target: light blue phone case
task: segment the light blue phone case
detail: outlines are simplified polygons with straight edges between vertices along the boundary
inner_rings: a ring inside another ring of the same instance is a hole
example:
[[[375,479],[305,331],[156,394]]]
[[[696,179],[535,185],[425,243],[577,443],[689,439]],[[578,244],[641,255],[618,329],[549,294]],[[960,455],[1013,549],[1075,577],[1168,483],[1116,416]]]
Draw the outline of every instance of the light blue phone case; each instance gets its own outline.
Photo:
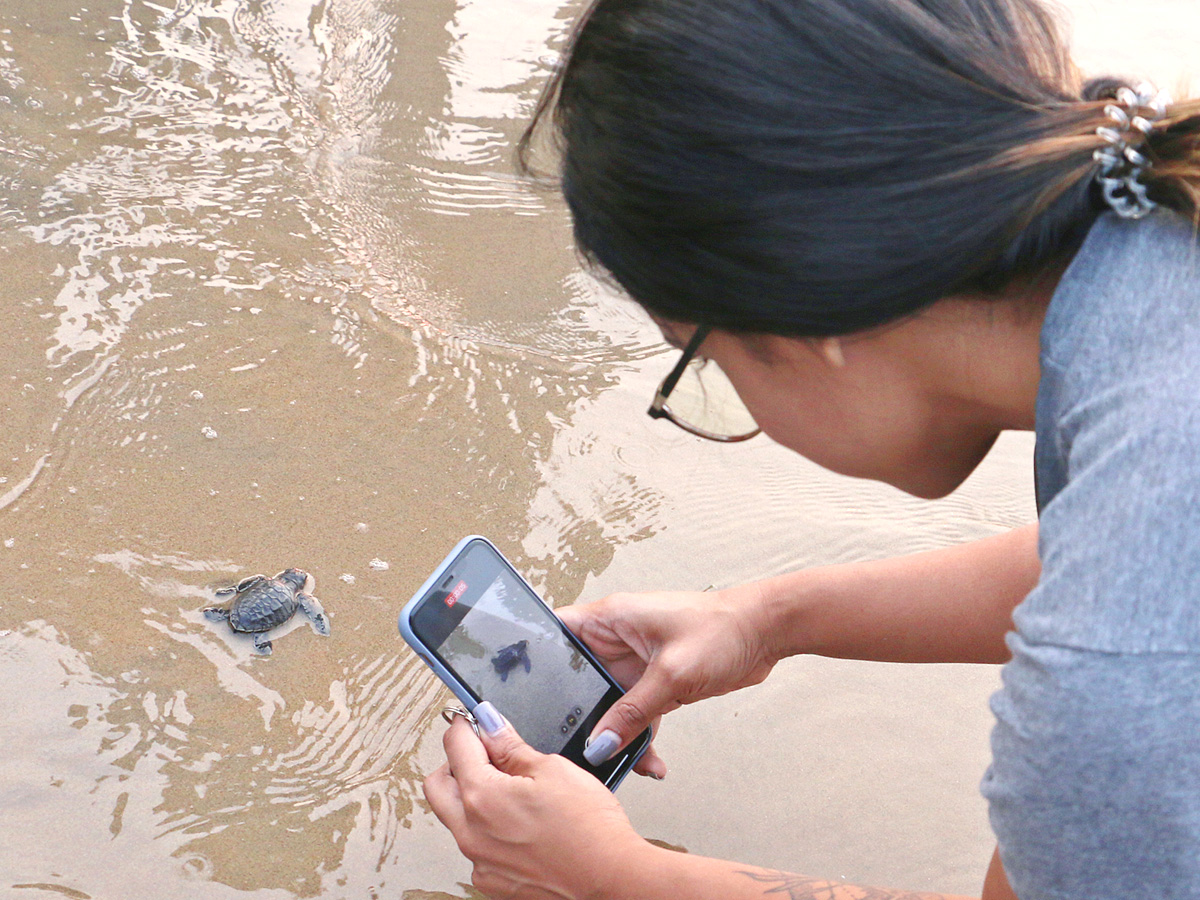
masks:
[[[503,559],[503,554],[487,539],[479,535],[467,535],[457,544],[405,605],[399,615],[399,630],[407,643],[450,689],[472,714],[478,703],[465,685],[461,682],[438,660],[415,634],[411,626],[411,616],[420,600],[444,577],[451,565],[471,541],[480,540],[487,544]],[[528,587],[528,583],[521,578],[522,583]]]
[[[437,584],[443,579],[454,562],[470,542],[478,540],[488,545],[538,601],[544,603],[539,595],[491,541],[481,535],[468,535],[459,541],[401,610],[398,619],[399,629],[406,642],[439,677],[462,703],[465,708],[473,714],[478,703],[469,690],[431,651],[414,633],[411,626],[411,617],[421,599]],[[616,683],[590,651],[581,645],[581,649],[588,658],[612,683]],[[606,786],[613,791],[632,768],[632,763]],[[647,744],[638,751],[632,762],[636,761],[645,751]]]

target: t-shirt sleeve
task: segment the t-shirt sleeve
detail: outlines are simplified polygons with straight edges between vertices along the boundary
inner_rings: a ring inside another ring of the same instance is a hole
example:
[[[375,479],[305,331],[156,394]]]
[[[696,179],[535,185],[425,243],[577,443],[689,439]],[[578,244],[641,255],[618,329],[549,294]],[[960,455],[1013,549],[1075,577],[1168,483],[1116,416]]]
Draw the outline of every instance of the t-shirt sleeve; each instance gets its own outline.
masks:
[[[993,763],[981,784],[1008,877],[1020,900],[1180,900],[1200,897],[1200,656],[1184,653],[1121,654],[1028,643],[1014,633],[1008,638],[1013,657],[1003,671],[1003,687],[991,701],[996,720],[992,737]]]
[[[1020,900],[1200,899],[1200,414],[1195,389],[1168,378],[1134,377],[1128,371],[1123,379],[1093,385],[1062,416],[1058,432],[1067,482],[1042,511],[1039,540],[1043,570],[1038,585],[1014,613],[1015,632],[1008,637],[1013,659],[1004,667],[1002,688],[994,697],[993,763],[981,785],[1009,879]]]
[[[1038,547],[1043,569],[1038,585],[1013,613],[1016,629],[1026,641],[1114,652],[1200,652],[1200,371],[1194,379],[1151,360],[1136,374],[1126,372],[1123,380],[1106,373],[1095,374],[1084,395],[1061,414],[1055,435],[1067,482],[1041,511]]]
[[[1044,320],[1037,420],[1040,580],[1013,614],[1012,660],[1004,667],[1002,688],[994,697],[993,763],[982,785],[1009,879],[1021,900],[1200,900],[1200,314],[1200,252],[1191,223],[1161,211],[1137,224],[1102,216],[1060,282]]]

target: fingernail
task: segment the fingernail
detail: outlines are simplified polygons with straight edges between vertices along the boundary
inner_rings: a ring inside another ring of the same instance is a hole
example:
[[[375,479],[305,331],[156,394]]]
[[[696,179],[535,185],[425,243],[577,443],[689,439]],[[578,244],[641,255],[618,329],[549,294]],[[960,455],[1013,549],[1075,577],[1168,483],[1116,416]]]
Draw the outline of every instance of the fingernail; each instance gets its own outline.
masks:
[[[653,779],[659,781],[663,781],[666,775],[655,772],[647,772],[648,776]]]
[[[617,749],[620,743],[619,737],[614,731],[606,729],[597,736],[593,738],[585,748],[583,755],[587,762],[594,766],[607,761]]]
[[[473,709],[473,714],[481,728],[490,736],[494,735],[506,727],[507,722],[490,701],[483,701]]]

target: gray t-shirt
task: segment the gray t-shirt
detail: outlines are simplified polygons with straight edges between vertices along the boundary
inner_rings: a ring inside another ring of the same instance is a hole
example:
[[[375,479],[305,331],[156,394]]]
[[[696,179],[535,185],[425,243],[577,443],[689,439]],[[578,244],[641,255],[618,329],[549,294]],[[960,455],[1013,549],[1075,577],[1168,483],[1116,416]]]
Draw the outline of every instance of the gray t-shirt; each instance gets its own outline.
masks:
[[[996,722],[992,736],[993,762],[982,783],[1006,872],[1020,900],[1200,900],[1200,245],[1189,221],[1161,210],[1136,223],[1107,214],[1098,221],[1055,292],[1042,331],[1041,376],[1036,413],[1036,457],[1042,572],[1038,585],[1016,609],[1002,688],[991,700]]]

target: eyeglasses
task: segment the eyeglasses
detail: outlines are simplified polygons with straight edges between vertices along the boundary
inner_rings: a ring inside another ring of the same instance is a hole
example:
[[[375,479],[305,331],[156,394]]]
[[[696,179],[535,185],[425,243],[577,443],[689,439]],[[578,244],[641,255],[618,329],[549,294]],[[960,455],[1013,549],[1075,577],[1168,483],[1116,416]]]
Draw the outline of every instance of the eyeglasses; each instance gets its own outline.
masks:
[[[701,325],[696,330],[675,366],[662,382],[648,411],[648,415],[653,419],[665,418],[690,434],[717,442],[738,442],[747,440],[759,434],[760,430],[738,396],[731,382],[713,361],[695,355],[711,330],[711,326]],[[666,405],[669,397],[672,405]]]

